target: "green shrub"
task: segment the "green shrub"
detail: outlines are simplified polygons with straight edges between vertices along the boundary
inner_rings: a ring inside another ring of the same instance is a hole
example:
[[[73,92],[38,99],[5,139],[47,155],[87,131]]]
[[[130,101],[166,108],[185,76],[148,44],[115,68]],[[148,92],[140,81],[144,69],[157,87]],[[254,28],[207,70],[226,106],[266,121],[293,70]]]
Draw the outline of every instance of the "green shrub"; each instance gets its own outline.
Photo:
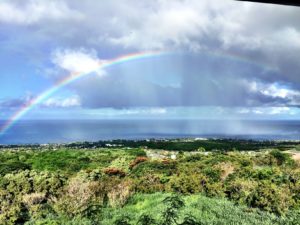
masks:
[[[82,176],[82,178],[90,181],[98,181],[102,179],[104,175],[103,171],[100,169],[94,169],[92,170],[87,170],[81,171],[77,174],[80,176]]]
[[[28,194],[29,193],[34,192],[34,191],[31,174],[30,171],[26,170],[27,171],[22,171],[9,174],[6,174],[1,180],[1,188],[2,188],[9,191],[10,192],[14,193],[14,195]]]
[[[256,182],[252,180],[237,179],[227,184],[225,194],[226,192],[226,195],[229,199],[239,203],[242,204],[249,204],[250,201],[251,203],[253,191],[254,192],[256,190],[257,186],[257,182]]]
[[[152,160],[140,155],[144,155],[144,151],[140,149],[109,149],[75,150],[58,148],[60,150],[29,150],[0,152],[1,165],[0,184],[0,224],[22,224],[26,222],[30,224],[113,224],[121,214],[130,216],[129,224],[137,224],[141,214],[151,212],[152,217],[143,217],[143,223],[162,222],[161,213],[166,211],[166,206],[160,201],[171,193],[178,193],[187,194],[184,198],[187,206],[177,211],[176,224],[225,224],[236,224],[241,221],[245,224],[261,224],[256,221],[263,221],[262,224],[297,224],[299,216],[294,210],[300,210],[300,172],[298,164],[292,164],[290,156],[277,150],[262,153],[216,152],[208,154],[193,154],[188,153],[182,154],[182,158],[177,160]],[[239,206],[226,202],[224,196]],[[140,193],[156,193],[151,195],[144,195]],[[265,211],[273,213],[285,216],[276,216]],[[238,215],[232,215],[232,209]],[[224,210],[221,206],[230,207]],[[202,192],[202,196],[194,195]],[[169,192],[164,194],[156,192]],[[234,145],[227,148],[232,149]]]
[[[176,167],[177,163],[174,161],[160,161],[156,160],[154,161],[146,161],[142,163],[139,164],[132,169],[131,173],[135,175],[136,176],[140,176],[145,175],[151,173],[163,174],[167,175],[171,175],[176,172]]]
[[[12,162],[0,163],[0,177],[2,174],[2,176],[9,173],[25,170],[30,170],[31,168],[31,166],[25,163],[18,161],[10,161]]]
[[[178,224],[177,219],[178,221],[179,215],[179,210],[181,210],[185,205],[185,203],[182,197],[178,195],[171,195],[173,196],[169,196],[164,199],[163,202],[166,207],[165,211],[162,214],[162,224],[167,225]]]
[[[253,193],[252,194],[251,199],[249,202],[249,206],[254,207],[256,207],[267,211],[279,214],[284,214],[291,207],[295,204],[295,203],[289,190],[289,189],[276,186],[275,184],[268,182],[264,181],[259,183],[258,183],[257,187]]]
[[[29,216],[25,206],[23,204],[15,202],[11,203],[8,205],[4,206],[2,205],[3,203],[1,201],[0,216],[0,224],[10,225],[19,224],[23,224],[27,221],[29,220]]]
[[[7,174],[0,179],[0,187],[11,192],[16,196],[25,194],[29,194],[35,192],[45,193],[47,196],[51,195],[55,195],[59,193],[61,189],[64,185],[67,179],[63,176],[55,173],[47,172],[41,172],[31,171],[25,170],[27,171],[20,171],[16,173]]]
[[[213,168],[206,168],[203,170],[202,171],[203,174],[207,177],[213,182],[217,182],[221,180],[221,176],[222,172],[220,168],[215,168],[215,167]]]
[[[146,152],[142,149],[138,149],[140,148],[136,149],[130,149],[125,151],[131,156],[139,157],[143,157],[147,156]]]
[[[202,223],[197,221],[195,217],[192,215],[186,215],[184,218],[182,223],[179,224],[182,225],[202,225]]]
[[[131,160],[132,162],[132,157],[124,156],[120,156],[122,157],[119,157],[113,160],[110,165],[109,168],[116,168],[121,170],[127,173],[127,171],[128,173],[130,168],[129,165]]]
[[[222,183],[218,182],[214,183],[207,183],[205,186],[205,192],[207,196],[212,197],[223,197],[225,196],[224,192],[224,188]]]
[[[107,194],[108,199],[109,201],[109,205],[113,207],[121,207],[125,205],[129,198],[133,195],[134,191],[133,188],[133,184],[131,181],[127,180],[122,180],[119,184],[112,186]]]
[[[79,171],[82,169],[87,168],[90,162],[90,160],[88,157],[84,156],[82,152],[73,150],[74,151],[61,149],[60,150],[52,151],[47,151],[35,152],[34,155],[27,161],[32,164],[32,168],[38,171],[59,171],[65,173],[71,173],[71,174]]]
[[[128,225],[132,224],[130,222],[130,217],[126,215],[123,215],[121,216],[114,221],[114,225]]]
[[[89,213],[88,211],[92,205],[102,205],[104,200],[104,192],[105,188],[98,182],[91,182],[85,181],[78,177],[75,177],[70,180],[68,184],[64,189],[64,190],[58,198],[53,198],[53,206],[56,212],[71,218],[75,216],[82,216]]]
[[[208,178],[205,176],[201,174],[190,174],[182,173],[178,175],[180,176],[174,176],[172,177],[167,185],[167,190],[170,191],[184,194],[199,193],[204,191],[204,189],[208,182]]]
[[[272,178],[274,174],[273,172],[273,168],[267,167],[265,168],[258,169],[253,173],[253,177],[257,179],[258,180],[271,180],[271,178]]]
[[[190,155],[184,158],[184,161],[187,162],[195,162],[199,161],[203,158],[201,154],[192,154],[194,155]]]
[[[165,190],[164,184],[162,183],[161,178],[157,175],[150,173],[148,175],[142,176],[137,179],[135,179],[135,188],[136,192],[149,193],[161,192]]]
[[[140,216],[138,221],[137,224],[140,225],[153,225],[157,224],[156,220],[151,217],[151,216],[144,214]]]
[[[294,162],[295,161],[293,161],[288,153],[285,153],[278,150],[272,150],[269,154],[276,159],[277,163],[277,165],[290,164],[290,165],[292,164],[293,166]]]
[[[63,175],[57,173],[45,171],[44,172],[40,172],[32,171],[31,174],[32,179],[33,183],[33,188],[35,192],[40,192],[44,193],[48,196],[54,196],[58,195],[63,187],[66,183],[67,181],[67,177]]]

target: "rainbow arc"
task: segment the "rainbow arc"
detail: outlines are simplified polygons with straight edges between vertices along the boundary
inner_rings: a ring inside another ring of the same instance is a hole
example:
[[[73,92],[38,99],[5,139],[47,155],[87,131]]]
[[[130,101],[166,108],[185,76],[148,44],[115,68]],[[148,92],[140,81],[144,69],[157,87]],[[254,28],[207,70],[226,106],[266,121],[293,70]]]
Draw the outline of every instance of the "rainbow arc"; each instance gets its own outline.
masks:
[[[2,135],[9,129],[21,118],[32,109],[37,105],[38,105],[48,98],[60,89],[69,84],[83,77],[90,75],[92,72],[86,73],[73,73],[69,75],[65,78],[61,80],[56,83],[50,88],[46,90],[39,95],[28,102],[10,117],[4,124],[0,129],[0,135]],[[177,54],[173,52],[158,51],[154,52],[152,51],[150,52],[143,52],[131,54],[126,55],[119,57],[103,62],[103,61],[99,62],[99,67],[94,70],[95,71],[103,69],[127,62],[144,59],[163,56]],[[212,56],[219,57],[223,57],[232,60],[242,62],[261,67],[267,70],[277,71],[277,69],[268,65],[262,64],[264,63],[254,61],[239,55],[234,54],[229,52],[209,51],[204,51],[204,53]]]

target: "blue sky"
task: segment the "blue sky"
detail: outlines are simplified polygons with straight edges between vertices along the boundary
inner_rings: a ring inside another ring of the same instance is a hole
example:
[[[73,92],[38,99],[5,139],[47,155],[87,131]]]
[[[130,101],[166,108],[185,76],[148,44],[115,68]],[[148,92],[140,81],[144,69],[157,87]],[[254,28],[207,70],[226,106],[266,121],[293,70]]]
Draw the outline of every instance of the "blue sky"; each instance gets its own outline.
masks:
[[[166,56],[137,60],[122,64],[100,71],[92,72],[87,76],[64,87],[28,112],[22,119],[130,119],[153,118],[172,119],[187,118],[210,119],[300,119],[300,85],[300,9],[295,7],[281,6],[230,1],[204,0],[168,1],[164,0],[92,1],[51,0],[47,1],[29,0],[1,0],[0,8],[0,119],[6,120],[28,102],[71,73],[91,71],[99,61],[133,53],[148,51],[170,52]]]

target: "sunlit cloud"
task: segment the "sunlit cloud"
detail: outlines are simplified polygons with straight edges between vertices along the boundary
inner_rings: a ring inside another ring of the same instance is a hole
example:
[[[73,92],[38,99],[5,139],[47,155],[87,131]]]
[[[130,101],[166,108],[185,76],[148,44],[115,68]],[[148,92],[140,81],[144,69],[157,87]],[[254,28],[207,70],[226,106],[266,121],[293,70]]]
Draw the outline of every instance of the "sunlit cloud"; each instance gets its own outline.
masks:
[[[71,96],[73,97],[63,98],[59,98],[55,97],[47,99],[46,101],[42,103],[43,108],[44,107],[57,108],[64,108],[75,107],[79,107],[81,105],[80,100],[78,96]]]
[[[237,109],[237,113],[242,114],[246,114],[263,115],[292,115],[296,114],[296,112],[294,108],[286,107],[253,107],[249,108],[243,108]]]
[[[24,25],[28,25],[38,23],[43,21],[52,20],[56,21],[67,20],[79,20],[84,16],[78,11],[70,9],[66,2],[60,1],[50,1],[46,2],[35,0],[30,0],[25,2],[0,1],[0,22],[15,24]]]
[[[147,114],[168,115],[169,107],[214,107],[220,118],[229,112],[228,108],[233,108],[232,115],[237,117],[242,116],[246,117],[292,115],[300,104],[300,81],[299,77],[300,65],[300,17],[299,8],[229,1],[209,0],[140,1],[86,1],[54,0],[49,2],[33,0],[26,1],[14,0],[1,0],[0,5],[0,31],[1,47],[0,60],[3,64],[1,74],[2,89],[0,106],[4,109],[23,107],[30,99],[26,99],[26,93],[33,90],[33,96],[37,96],[60,80],[71,74],[91,73],[99,76],[88,76],[65,87],[72,94],[52,97],[44,101],[44,108],[79,108],[83,110],[97,110],[111,108],[124,114],[133,115]],[[180,53],[181,57],[172,56],[157,60],[151,59],[119,65],[105,70],[99,69],[100,65],[113,58],[131,53],[157,49],[170,52]],[[186,109],[196,116],[201,112]],[[26,78],[20,78],[22,74],[28,74]]]
[[[69,72],[70,73],[89,73],[94,72],[99,76],[105,75],[105,71],[99,68],[102,63],[105,63],[105,60],[102,60],[98,59],[95,51],[89,51],[82,48],[81,49],[75,50],[66,49],[64,50],[59,49],[54,51],[52,55],[52,60],[54,64],[60,68],[65,70]]]

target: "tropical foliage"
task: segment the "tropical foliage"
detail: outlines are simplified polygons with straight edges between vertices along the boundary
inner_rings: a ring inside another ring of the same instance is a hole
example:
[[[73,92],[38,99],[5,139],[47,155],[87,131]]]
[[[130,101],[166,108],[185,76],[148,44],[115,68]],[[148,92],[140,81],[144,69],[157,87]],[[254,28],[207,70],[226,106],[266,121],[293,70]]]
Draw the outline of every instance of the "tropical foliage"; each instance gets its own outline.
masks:
[[[18,149],[12,148],[2,149],[0,153],[0,224],[158,224],[291,224],[297,224],[300,219],[300,165],[291,158],[290,154],[275,149],[254,152],[220,151],[206,152],[205,150],[190,152],[174,152],[124,148],[112,149],[74,149],[63,146],[56,149],[43,148],[39,149],[26,148]],[[175,159],[170,155],[177,155]]]

